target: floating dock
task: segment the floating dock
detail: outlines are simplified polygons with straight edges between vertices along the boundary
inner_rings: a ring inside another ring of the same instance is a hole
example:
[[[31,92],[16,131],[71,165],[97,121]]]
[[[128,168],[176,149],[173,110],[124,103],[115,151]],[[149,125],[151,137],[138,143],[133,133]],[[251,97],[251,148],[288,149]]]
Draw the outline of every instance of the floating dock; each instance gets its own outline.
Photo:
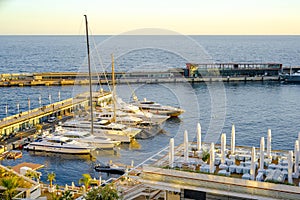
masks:
[[[44,165],[32,163],[24,162],[22,163],[21,163],[17,165],[12,167],[11,169],[20,174],[21,172],[21,168],[25,167],[29,168],[34,171],[35,171],[39,169],[44,167]]]

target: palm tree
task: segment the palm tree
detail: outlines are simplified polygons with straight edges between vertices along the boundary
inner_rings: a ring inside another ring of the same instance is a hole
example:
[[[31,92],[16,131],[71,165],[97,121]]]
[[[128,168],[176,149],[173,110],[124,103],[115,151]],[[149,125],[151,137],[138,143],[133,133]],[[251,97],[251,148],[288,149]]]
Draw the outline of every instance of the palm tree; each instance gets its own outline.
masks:
[[[2,178],[8,176],[9,173],[4,169],[2,168],[0,168],[0,178]]]
[[[115,200],[120,199],[120,197],[116,188],[115,189],[115,185],[112,183],[110,184],[108,184],[103,187],[94,188],[88,192],[85,198],[87,200]]]
[[[40,178],[40,173],[32,170],[27,170],[25,176],[30,177],[28,178],[35,179],[38,183]]]
[[[90,184],[90,182],[92,179],[90,175],[91,174],[82,174],[83,177],[79,180],[79,183],[80,185],[82,182],[87,190]]]
[[[209,151],[205,150],[203,150],[202,156],[202,160],[205,162],[209,160],[210,155]]]
[[[6,199],[9,200],[13,198],[13,195],[16,189],[19,185],[19,178],[15,176],[11,176],[6,178],[1,179],[1,185],[6,188],[5,192],[3,193],[6,195]]]
[[[49,173],[48,173],[47,177],[49,182],[50,182],[50,187],[51,189],[53,185],[52,182],[56,180],[55,179],[56,174],[53,172]]]
[[[118,199],[120,198],[118,194],[118,192],[114,184],[112,183],[110,184],[108,184],[103,187],[100,193],[103,200],[113,200]]]
[[[63,192],[61,198],[60,196],[59,200],[73,200],[74,199],[73,196],[72,192],[68,190],[68,191]]]

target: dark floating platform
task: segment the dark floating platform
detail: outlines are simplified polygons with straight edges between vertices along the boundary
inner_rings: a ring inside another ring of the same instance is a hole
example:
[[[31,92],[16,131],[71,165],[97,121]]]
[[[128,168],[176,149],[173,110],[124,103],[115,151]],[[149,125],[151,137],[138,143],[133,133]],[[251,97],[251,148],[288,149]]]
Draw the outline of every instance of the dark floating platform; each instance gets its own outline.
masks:
[[[109,165],[102,164],[98,164],[94,167],[95,171],[99,172],[103,172],[111,174],[116,174],[123,175],[125,172],[125,168],[122,168],[117,166]]]

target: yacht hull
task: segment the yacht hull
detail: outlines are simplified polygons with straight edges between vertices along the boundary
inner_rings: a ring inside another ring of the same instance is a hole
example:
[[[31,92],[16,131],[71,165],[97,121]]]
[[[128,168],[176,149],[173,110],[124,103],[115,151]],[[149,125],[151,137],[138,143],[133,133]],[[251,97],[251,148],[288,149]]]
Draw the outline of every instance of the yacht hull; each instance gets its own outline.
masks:
[[[83,148],[64,147],[58,146],[50,146],[42,145],[32,144],[32,143],[23,148],[31,151],[40,151],[56,153],[69,154],[89,154],[91,153],[91,149]]]

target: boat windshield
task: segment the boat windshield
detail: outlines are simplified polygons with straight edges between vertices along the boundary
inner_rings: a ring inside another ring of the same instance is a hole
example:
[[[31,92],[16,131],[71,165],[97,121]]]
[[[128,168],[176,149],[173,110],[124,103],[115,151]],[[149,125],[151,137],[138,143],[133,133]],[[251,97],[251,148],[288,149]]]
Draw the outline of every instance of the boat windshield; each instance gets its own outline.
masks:
[[[52,139],[54,140],[49,139],[51,140],[48,140],[48,142],[55,143],[61,143],[63,141]]]
[[[154,104],[154,102],[150,101],[142,101],[144,102],[140,102],[140,104]]]

